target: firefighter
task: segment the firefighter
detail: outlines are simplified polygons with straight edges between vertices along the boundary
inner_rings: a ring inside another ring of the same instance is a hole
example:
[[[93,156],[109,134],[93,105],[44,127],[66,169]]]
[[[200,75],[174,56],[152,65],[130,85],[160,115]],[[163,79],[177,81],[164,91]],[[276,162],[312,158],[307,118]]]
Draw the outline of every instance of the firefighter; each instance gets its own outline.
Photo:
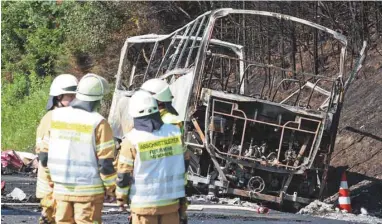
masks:
[[[38,155],[40,152],[40,146],[42,138],[42,133],[44,133],[47,127],[47,119],[55,108],[65,107],[69,106],[69,104],[74,98],[77,87],[78,81],[76,77],[72,75],[68,74],[63,74],[56,77],[53,81],[50,87],[49,97],[46,109],[48,111],[41,121],[37,129],[36,134],[36,154]],[[39,163],[37,178],[36,191],[36,197],[41,199],[40,204],[42,209],[41,216],[39,220],[40,224],[50,223],[54,223],[54,218],[55,202],[53,198],[52,188],[49,185],[48,179],[45,170],[41,165],[41,163]]]
[[[178,113],[172,105],[173,96],[169,86],[166,81],[159,79],[155,78],[148,80],[142,84],[141,89],[150,93],[157,101],[162,121],[166,124],[172,124],[176,125],[180,128],[182,135],[184,131],[183,126],[183,122],[178,117]],[[182,222],[187,222],[186,209],[187,211],[188,202],[186,198],[182,198],[180,201],[180,210],[179,210]],[[189,151],[184,147],[185,155],[184,153],[186,167],[186,171],[188,170],[189,162],[190,158]],[[185,185],[187,185],[187,172],[185,175]]]
[[[181,132],[178,126],[170,124],[164,124],[160,116],[159,110],[157,102],[150,93],[141,90],[134,93],[130,100],[129,113],[133,118],[134,128],[126,134],[122,142],[118,163],[117,176],[117,190],[116,191],[117,201],[121,206],[129,202],[131,210],[133,223],[168,223],[175,224],[180,222],[179,210],[180,206],[180,200],[185,197],[185,187],[184,183],[185,169],[184,151],[181,136]]]
[[[105,195],[114,197],[116,173],[113,165],[115,145],[111,128],[107,121],[98,112],[100,108],[100,103],[109,88],[106,80],[98,75],[92,74],[87,74],[79,82],[75,98],[69,107],[56,109],[51,114],[49,119],[50,127],[43,137],[44,147],[41,148],[40,159],[43,167],[47,167],[47,172],[53,183],[53,195],[57,203],[55,219],[57,223],[101,223],[101,212]]]
[[[157,101],[159,108],[161,117],[164,123],[169,124],[175,124],[182,128],[182,121],[177,118],[178,114],[174,107],[171,105],[173,97],[169,86],[166,81],[159,79],[153,78],[155,79],[150,79],[146,81],[146,82],[142,84],[141,89],[146,91],[152,94],[152,95]]]

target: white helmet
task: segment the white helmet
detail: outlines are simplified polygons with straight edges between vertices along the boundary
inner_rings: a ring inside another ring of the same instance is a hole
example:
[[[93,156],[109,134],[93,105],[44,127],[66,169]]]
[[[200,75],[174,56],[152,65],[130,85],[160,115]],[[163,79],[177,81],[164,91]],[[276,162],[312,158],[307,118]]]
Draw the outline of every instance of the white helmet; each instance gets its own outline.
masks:
[[[105,94],[106,95],[109,91],[109,85],[107,81],[107,80],[102,77],[95,74],[90,73],[86,75],[80,80],[80,81],[78,85],[76,96],[77,99],[83,101],[91,101],[89,102],[101,100]]]
[[[50,91],[49,94],[51,96],[58,96],[64,94],[75,94],[76,92],[77,87],[78,83],[78,79],[74,76],[70,74],[64,74],[57,76],[53,81],[50,87]]]
[[[169,86],[166,81],[159,79],[153,78],[155,79],[150,79],[143,83],[141,87],[141,89],[149,92],[153,94],[153,97],[157,100],[161,102],[171,102],[173,98],[173,96],[169,87]]]
[[[139,90],[133,94],[130,100],[128,110],[130,115],[134,118],[145,116],[159,112],[158,106],[157,102],[150,93],[143,91]]]

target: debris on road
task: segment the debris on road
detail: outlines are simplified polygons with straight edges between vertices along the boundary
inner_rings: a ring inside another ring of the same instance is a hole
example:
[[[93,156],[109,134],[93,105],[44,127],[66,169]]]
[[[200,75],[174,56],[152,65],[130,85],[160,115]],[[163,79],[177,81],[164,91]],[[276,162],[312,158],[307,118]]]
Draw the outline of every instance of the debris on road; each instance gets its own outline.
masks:
[[[368,213],[366,209],[362,207],[360,210],[362,215],[368,215]]]
[[[345,210],[342,211],[339,209],[333,204],[329,204],[315,200],[315,201],[311,203],[307,206],[306,207],[301,209],[297,214],[307,215],[311,215],[319,217],[332,219],[348,221],[364,223],[374,223],[372,224],[378,223],[382,224],[382,219],[372,216],[368,215],[368,214],[365,208],[364,212],[359,215],[357,215],[349,213]]]
[[[29,172],[34,171],[38,168],[38,156],[32,153],[24,152],[20,152],[16,151],[16,153],[23,162],[25,166],[24,169],[25,172]]]
[[[240,198],[227,199],[225,198],[219,198],[219,199],[218,203],[221,204],[236,205],[240,205],[242,204]]]
[[[1,194],[3,194],[5,187],[5,181],[1,181]]]
[[[269,210],[267,207],[261,206],[259,208],[258,206],[257,212],[260,214],[266,214],[270,211]]]
[[[37,158],[37,155],[36,155],[32,153],[26,152],[21,152],[17,151],[15,152],[24,163],[24,164],[28,164],[29,163]]]
[[[311,203],[307,206],[299,211],[298,214],[306,214],[321,215],[332,212],[336,212],[335,207],[333,204],[327,204],[318,200],[315,200],[315,201]]]
[[[268,208],[261,206],[257,203],[252,202],[248,201],[244,201],[237,197],[238,198],[226,198],[220,197],[222,198],[217,197],[216,196],[214,200],[209,200],[207,196],[205,195],[194,195],[190,197],[187,197],[188,201],[190,201],[190,204],[197,205],[203,204],[204,205],[210,204],[227,205],[234,205],[237,207],[245,207],[250,208],[257,209],[261,207],[265,208],[265,210],[268,209],[267,213],[269,210]]]
[[[18,188],[14,188],[14,190],[9,194],[7,194],[7,197],[11,197],[13,200],[17,200],[22,201],[25,199],[26,199],[27,196],[26,195],[22,190]]]
[[[20,171],[22,168],[24,164],[23,162],[14,150],[9,150],[1,153],[1,160],[2,170],[2,174],[6,174],[11,173],[14,171]]]
[[[9,150],[2,152],[1,157],[2,170],[2,174],[11,174],[15,172],[31,172],[36,173],[38,166],[38,160],[37,155],[36,155],[32,153],[15,151],[13,150]]]

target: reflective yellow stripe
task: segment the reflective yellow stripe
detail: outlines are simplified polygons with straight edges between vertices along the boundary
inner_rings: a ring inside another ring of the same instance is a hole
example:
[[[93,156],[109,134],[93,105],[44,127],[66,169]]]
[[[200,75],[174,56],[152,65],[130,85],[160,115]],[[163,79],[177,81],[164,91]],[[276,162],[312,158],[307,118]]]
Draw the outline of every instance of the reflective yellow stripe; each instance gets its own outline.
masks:
[[[69,123],[58,121],[52,121],[51,126],[52,129],[63,130],[68,130],[80,132],[89,134],[92,133],[93,129],[92,125],[81,124],[75,123]]]
[[[37,178],[37,185],[40,186],[48,186],[48,188],[50,188],[49,185],[49,181],[45,180],[41,178]]]
[[[102,185],[89,185],[83,186],[75,185],[63,184],[55,183],[54,186],[54,191],[53,189],[54,194],[66,195],[85,196],[100,194],[104,193],[104,186]]]
[[[36,190],[42,193],[49,193],[53,191],[53,187],[52,189],[48,184],[48,186],[44,186],[40,184],[38,184],[36,188]]]
[[[36,186],[37,184],[36,189],[36,194],[39,198],[39,195],[43,196],[48,193],[51,193],[53,190],[54,189],[50,187],[48,181],[41,179],[43,178],[38,178],[37,181]]]
[[[127,187],[121,188],[117,186],[116,190],[116,194],[117,193],[124,195],[128,195],[130,187],[129,186]]]
[[[53,189],[47,189],[37,188],[36,191],[36,196],[37,198],[41,198],[47,195],[48,194],[52,193],[53,191]]]
[[[120,154],[119,157],[118,161],[121,163],[124,163],[128,165],[133,166],[134,164],[134,160],[128,158]]]
[[[103,150],[110,147],[114,146],[114,140],[113,140],[97,145],[96,148],[97,151]]]
[[[177,199],[172,199],[170,200],[164,200],[153,202],[140,203],[134,202],[131,203],[131,208],[140,208],[153,207],[157,207],[166,206],[174,204],[179,203],[179,200]]]
[[[110,186],[116,183],[115,182],[115,181],[117,177],[117,174],[115,174],[109,177],[102,178],[104,186]]]

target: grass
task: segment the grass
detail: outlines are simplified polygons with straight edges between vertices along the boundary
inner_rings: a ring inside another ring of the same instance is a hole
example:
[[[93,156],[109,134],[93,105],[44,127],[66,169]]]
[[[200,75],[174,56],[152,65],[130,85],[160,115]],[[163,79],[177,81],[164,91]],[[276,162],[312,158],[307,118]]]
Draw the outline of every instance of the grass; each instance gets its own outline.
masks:
[[[2,91],[1,114],[2,112],[1,123],[1,150],[13,149],[19,151],[27,151],[34,152],[36,130],[40,120],[46,112],[45,107],[48,97],[50,82],[50,78],[46,78],[37,81],[35,80],[28,84],[26,89],[29,94],[23,97],[18,94],[18,89],[26,87],[25,86],[19,87],[16,82],[3,84]]]
[[[11,82],[2,80],[1,119],[1,149],[2,151],[10,149],[22,151],[34,152],[35,145],[36,131],[39,122],[46,112],[45,107],[47,102],[49,90],[51,82],[51,76],[44,79],[31,76],[30,75],[27,82],[24,75],[18,75]],[[111,82],[110,93],[105,97],[100,111],[105,117],[107,120],[107,115],[110,108],[114,86]]]

